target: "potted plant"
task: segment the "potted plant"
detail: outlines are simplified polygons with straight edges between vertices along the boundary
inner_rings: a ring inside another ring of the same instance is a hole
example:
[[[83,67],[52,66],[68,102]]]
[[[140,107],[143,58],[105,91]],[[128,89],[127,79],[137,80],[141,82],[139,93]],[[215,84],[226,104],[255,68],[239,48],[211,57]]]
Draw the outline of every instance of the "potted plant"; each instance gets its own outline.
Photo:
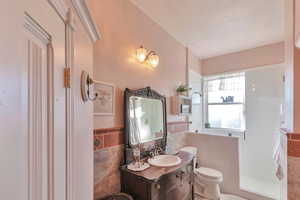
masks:
[[[190,89],[187,84],[181,84],[177,87],[176,91],[178,94],[183,95],[187,95],[187,93]]]

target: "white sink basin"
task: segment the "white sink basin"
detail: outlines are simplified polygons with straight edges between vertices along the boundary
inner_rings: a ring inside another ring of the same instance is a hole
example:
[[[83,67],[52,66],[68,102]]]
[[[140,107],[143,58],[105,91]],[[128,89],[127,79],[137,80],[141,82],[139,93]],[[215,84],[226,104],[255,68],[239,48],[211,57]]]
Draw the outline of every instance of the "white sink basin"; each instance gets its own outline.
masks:
[[[156,156],[153,158],[148,159],[148,163],[152,165],[152,166],[161,167],[172,167],[180,164],[181,162],[181,158],[177,157],[179,156],[169,155],[158,155],[160,156]]]

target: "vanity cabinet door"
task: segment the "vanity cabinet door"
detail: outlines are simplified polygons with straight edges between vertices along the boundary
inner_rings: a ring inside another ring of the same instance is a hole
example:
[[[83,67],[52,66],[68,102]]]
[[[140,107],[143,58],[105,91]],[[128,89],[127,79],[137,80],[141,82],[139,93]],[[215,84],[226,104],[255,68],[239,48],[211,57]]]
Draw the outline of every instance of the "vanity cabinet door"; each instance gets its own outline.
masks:
[[[121,174],[122,180],[121,178],[122,184],[122,192],[129,194],[135,199],[133,200],[151,200],[151,196],[150,189],[152,184],[148,182],[147,182],[140,177],[134,175],[125,171],[122,171],[122,176]]]
[[[153,200],[188,200],[192,199],[193,185],[193,179],[192,175],[193,171],[190,164],[170,174],[166,175],[163,176],[157,183],[153,183],[151,187],[152,199]]]

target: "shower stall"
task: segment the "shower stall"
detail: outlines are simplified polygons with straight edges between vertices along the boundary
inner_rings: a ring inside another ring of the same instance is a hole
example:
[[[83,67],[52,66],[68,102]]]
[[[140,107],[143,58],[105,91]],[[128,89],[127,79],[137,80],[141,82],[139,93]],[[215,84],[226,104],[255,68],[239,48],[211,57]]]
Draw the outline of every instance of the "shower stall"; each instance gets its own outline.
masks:
[[[245,133],[240,140],[239,148],[240,176],[240,189],[274,199],[280,199],[280,183],[275,174],[275,166],[273,158],[274,147],[279,135],[279,129],[283,122],[283,118],[284,108],[283,104],[284,86],[284,69],[283,65],[273,65],[271,66],[261,67],[246,71],[245,74],[245,125],[246,123]]]
[[[279,131],[281,126],[284,122],[283,119],[284,107],[283,103],[284,95],[284,65],[282,64],[267,66],[262,66],[243,71],[221,74],[208,77],[202,77],[196,73],[190,72],[189,77],[190,84],[192,88],[191,94],[193,98],[193,112],[189,119],[193,122],[190,126],[190,131],[194,133],[199,133],[209,135],[217,140],[221,140],[212,135],[217,135],[238,137],[238,144],[236,151],[238,151],[237,161],[232,163],[240,170],[236,175],[230,177],[233,181],[238,180],[239,194],[255,194],[263,199],[272,199],[279,200],[281,195],[280,183],[275,174],[275,163],[273,156],[275,145],[280,134]],[[207,160],[210,165],[214,164],[221,169],[225,169],[221,162],[218,164],[214,161]],[[229,97],[233,95],[234,101],[224,101],[225,97]],[[202,95],[200,99],[196,98],[199,91]],[[225,156],[234,158],[233,154]],[[227,148],[222,151],[227,153]],[[220,141],[215,141],[216,145]]]

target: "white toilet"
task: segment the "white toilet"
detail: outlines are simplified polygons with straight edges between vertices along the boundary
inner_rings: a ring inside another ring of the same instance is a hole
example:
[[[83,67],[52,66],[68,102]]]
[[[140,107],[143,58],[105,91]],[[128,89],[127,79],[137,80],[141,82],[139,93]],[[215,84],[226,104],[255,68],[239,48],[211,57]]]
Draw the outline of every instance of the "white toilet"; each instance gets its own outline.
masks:
[[[196,166],[194,166],[195,180],[195,184],[194,189],[196,200],[247,200],[233,195],[231,195],[221,194],[219,184],[222,183],[223,179],[223,175],[221,172],[214,169],[207,168],[203,167],[196,168]],[[197,148],[192,146],[188,146],[181,149],[179,150],[184,151],[192,154],[195,156],[195,160],[194,164],[196,164]]]
[[[220,191],[219,184],[223,181],[223,177],[222,173],[216,170],[208,168],[200,167],[201,168],[196,168],[194,169],[195,175],[195,194],[204,197],[208,199],[220,199],[221,194]]]

